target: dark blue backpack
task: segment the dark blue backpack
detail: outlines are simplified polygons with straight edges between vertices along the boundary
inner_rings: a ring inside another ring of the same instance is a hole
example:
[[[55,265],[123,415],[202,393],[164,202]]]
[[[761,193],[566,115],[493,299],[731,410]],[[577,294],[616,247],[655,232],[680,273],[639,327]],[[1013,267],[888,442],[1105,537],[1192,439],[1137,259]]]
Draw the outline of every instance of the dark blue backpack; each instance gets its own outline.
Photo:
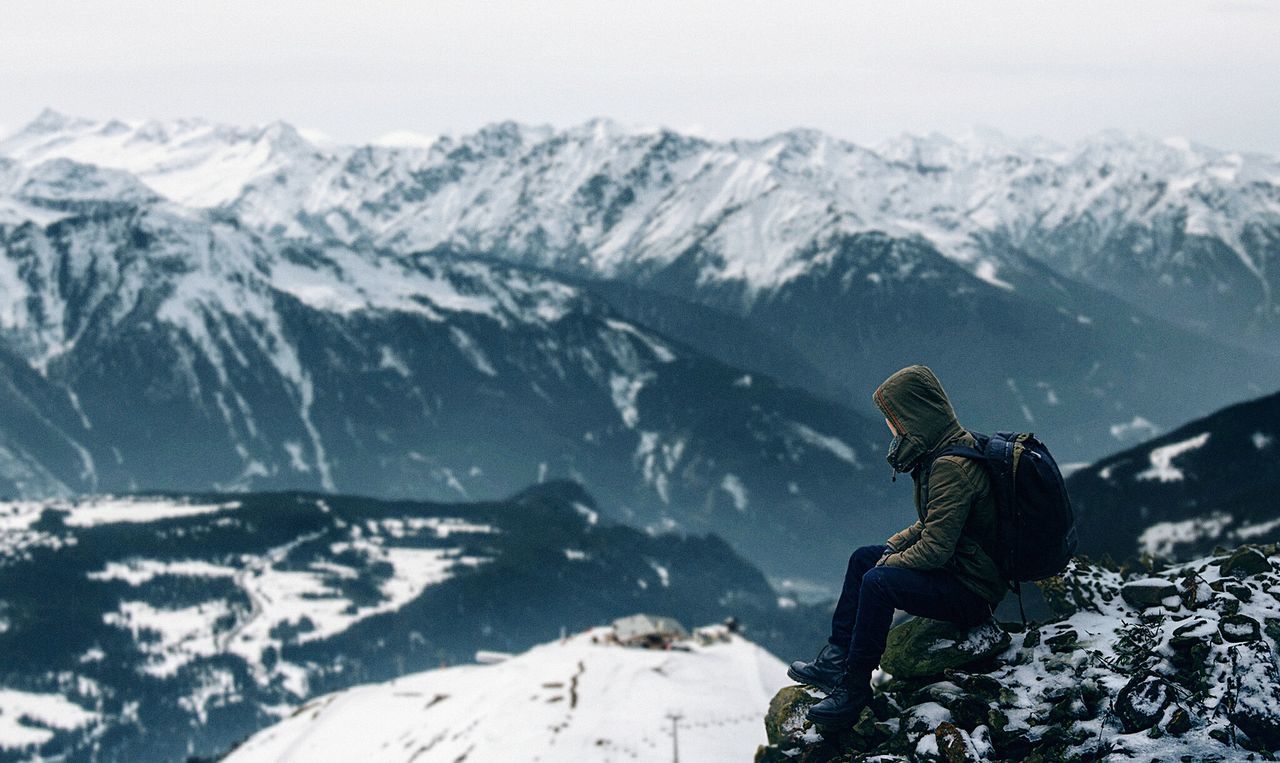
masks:
[[[977,447],[950,444],[937,455],[958,455],[976,460],[984,465],[990,477],[997,511],[994,548],[986,549],[1006,579],[1014,582],[1020,598],[1020,582],[1040,580],[1061,573],[1076,550],[1077,542],[1074,513],[1058,466],[1046,446],[1032,434],[1001,431],[992,436],[971,432]]]

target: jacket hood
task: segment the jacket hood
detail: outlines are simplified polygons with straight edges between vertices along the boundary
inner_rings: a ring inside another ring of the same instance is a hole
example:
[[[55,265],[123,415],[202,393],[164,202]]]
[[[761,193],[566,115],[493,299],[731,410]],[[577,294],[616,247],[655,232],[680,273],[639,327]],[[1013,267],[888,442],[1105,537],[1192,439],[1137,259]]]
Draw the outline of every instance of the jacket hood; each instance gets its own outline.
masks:
[[[891,447],[886,458],[896,471],[905,472],[911,470],[923,456],[936,449],[964,431],[957,419],[951,403],[938,379],[927,366],[916,364],[897,371],[880,384],[873,393],[873,401],[898,432],[896,447]]]

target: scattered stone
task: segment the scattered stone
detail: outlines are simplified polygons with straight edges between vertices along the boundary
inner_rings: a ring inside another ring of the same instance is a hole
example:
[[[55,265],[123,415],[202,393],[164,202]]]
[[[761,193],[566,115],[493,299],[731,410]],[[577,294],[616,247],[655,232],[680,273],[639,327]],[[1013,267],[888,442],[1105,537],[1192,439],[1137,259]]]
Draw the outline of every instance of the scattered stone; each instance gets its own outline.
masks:
[[[1055,653],[1061,653],[1073,651],[1077,646],[1079,638],[1078,634],[1074,629],[1069,629],[1043,639],[1045,644]]]
[[[1170,734],[1177,736],[1185,733],[1190,730],[1192,725],[1189,713],[1183,707],[1175,707],[1168,721],[1165,725],[1165,731]]]
[[[1121,588],[1121,595],[1125,602],[1136,609],[1143,611],[1150,607],[1163,606],[1162,602],[1166,597],[1177,596],[1178,592],[1176,585],[1170,581],[1162,578],[1148,577],[1126,582]]]
[[[1040,643],[1041,635],[1039,627],[1028,630],[1023,639],[1023,648],[1032,648],[1036,646]]]
[[[1263,632],[1275,643],[1280,644],[1280,619],[1274,618],[1264,618]]]
[[[1224,587],[1225,592],[1230,594],[1243,602],[1250,602],[1252,599],[1252,590],[1247,586],[1240,583],[1228,582]]]
[[[979,673],[972,673],[959,678],[960,685],[966,691],[986,699],[990,705],[998,699],[1000,691],[1003,685],[1000,681],[988,675]],[[1280,620],[1276,624],[1280,627]]]
[[[1161,717],[1167,707],[1173,700],[1173,690],[1164,679],[1153,676],[1138,675],[1129,681],[1120,691],[1116,699],[1114,711],[1121,721],[1127,734],[1152,728]]]
[[[955,725],[967,731],[972,731],[978,726],[986,723],[988,714],[991,709],[988,702],[978,697],[966,694],[956,698],[946,705],[951,712]]]
[[[1227,716],[1254,741],[1270,749],[1280,747],[1280,671],[1269,646],[1262,640],[1230,646],[1229,651],[1237,690],[1234,703]]]
[[[1272,567],[1266,556],[1254,546],[1243,546],[1230,555],[1221,565],[1220,572],[1223,576],[1231,576],[1242,578],[1261,573],[1271,571]]]
[[[935,730],[936,743],[938,751],[942,759],[948,763],[981,763],[982,759],[969,735],[962,729],[948,722],[941,722]]]
[[[1010,643],[1011,637],[991,619],[969,630],[949,622],[917,617],[892,629],[888,635],[885,651],[881,660],[881,668],[897,678],[906,678],[939,675],[947,668],[959,667],[982,661],[1002,652]]]
[[[1261,629],[1259,623],[1254,619],[1244,614],[1233,614],[1220,619],[1219,630],[1222,636],[1226,641],[1235,643],[1255,641],[1261,637]]]

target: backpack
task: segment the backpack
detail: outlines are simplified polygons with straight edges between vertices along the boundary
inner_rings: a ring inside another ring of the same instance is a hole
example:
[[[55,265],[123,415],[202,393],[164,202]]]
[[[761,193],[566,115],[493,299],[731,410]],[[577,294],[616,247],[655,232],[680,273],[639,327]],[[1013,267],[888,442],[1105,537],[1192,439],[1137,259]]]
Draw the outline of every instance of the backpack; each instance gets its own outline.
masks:
[[[1021,611],[1020,582],[1040,580],[1061,573],[1076,550],[1077,538],[1074,513],[1058,466],[1046,446],[1032,434],[1001,431],[992,436],[969,431],[976,441],[976,447],[953,444],[942,449],[936,456],[957,455],[975,460],[984,465],[990,477],[996,509],[995,547],[987,550],[1003,576],[1014,583],[1012,587],[1018,594]]]

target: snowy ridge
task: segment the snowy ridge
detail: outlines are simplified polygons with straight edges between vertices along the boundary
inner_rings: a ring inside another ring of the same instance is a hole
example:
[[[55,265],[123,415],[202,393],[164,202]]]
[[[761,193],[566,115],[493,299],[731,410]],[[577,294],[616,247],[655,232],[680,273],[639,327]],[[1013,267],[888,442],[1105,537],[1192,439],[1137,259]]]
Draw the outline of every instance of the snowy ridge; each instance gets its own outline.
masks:
[[[1206,553],[1216,546],[1280,541],[1280,522],[1274,497],[1280,488],[1276,470],[1275,433],[1280,432],[1280,392],[1230,406],[1189,422],[1166,434],[1110,456],[1071,474],[1066,483],[1077,513],[1081,550],[1096,556],[1106,552],[1118,559],[1143,553],[1159,557],[1178,559]]]
[[[380,244],[404,253],[439,246],[509,254],[519,259],[607,276],[660,270],[692,247],[701,248],[700,281],[742,281],[754,292],[775,288],[823,261],[825,242],[840,234],[878,230],[899,237],[922,236],[985,282],[1008,287],[1002,271],[1012,266],[989,244],[994,237],[1047,255],[1074,273],[1090,266],[1089,258],[1131,228],[1207,237],[1222,243],[1252,277],[1270,312],[1274,276],[1252,230],[1280,226],[1280,159],[1218,150],[1179,139],[1158,140],[1111,130],[1066,148],[1038,140],[1018,141],[990,131],[953,138],[908,135],[868,149],[810,130],[793,130],[759,140],[713,142],[662,130],[633,130],[600,118],[560,131],[503,121],[466,136],[440,136],[413,145],[315,146],[283,122],[247,129],[201,121],[98,122],[47,112],[0,144],[0,154],[29,166],[58,157],[131,172],[156,192],[188,206],[227,206],[256,228],[298,236]],[[1172,272],[1153,259],[1153,279]]]
[[[678,737],[681,760],[746,760],[765,739],[758,712],[786,681],[784,664],[759,646],[721,629],[702,629],[705,643],[686,641],[669,651],[628,648],[607,642],[613,629],[603,626],[537,647],[498,664],[462,666],[409,675],[381,684],[358,687],[316,699],[300,708],[292,717],[257,734],[231,753],[229,763],[362,760],[391,762],[476,760],[573,761],[667,761],[672,754],[670,713],[680,714]]]
[[[812,628],[800,607],[783,608],[765,577],[718,538],[657,535],[603,521],[592,498],[576,484],[558,481],[531,487],[504,501],[442,504],[283,492],[216,496],[107,497],[0,503],[0,642],[0,674],[0,759],[179,760],[216,754],[320,696],[360,684],[472,661],[477,652],[509,653],[634,612],[666,612],[684,622],[737,620],[767,648],[783,650]],[[732,686],[739,695],[768,697],[773,661],[758,647],[720,641],[689,670],[711,670],[709,692]],[[661,693],[672,679],[687,683],[679,655],[665,678],[648,669],[663,665],[659,655],[656,662],[618,664],[636,673],[634,690]],[[717,713],[705,727],[718,735],[756,733],[753,707],[740,697],[733,713]],[[608,691],[609,662],[584,677],[583,689]],[[640,739],[621,732],[613,737],[620,745],[639,745]],[[563,715],[568,697],[545,708]],[[558,667],[587,658],[573,651]],[[457,671],[471,677],[474,665]]]

